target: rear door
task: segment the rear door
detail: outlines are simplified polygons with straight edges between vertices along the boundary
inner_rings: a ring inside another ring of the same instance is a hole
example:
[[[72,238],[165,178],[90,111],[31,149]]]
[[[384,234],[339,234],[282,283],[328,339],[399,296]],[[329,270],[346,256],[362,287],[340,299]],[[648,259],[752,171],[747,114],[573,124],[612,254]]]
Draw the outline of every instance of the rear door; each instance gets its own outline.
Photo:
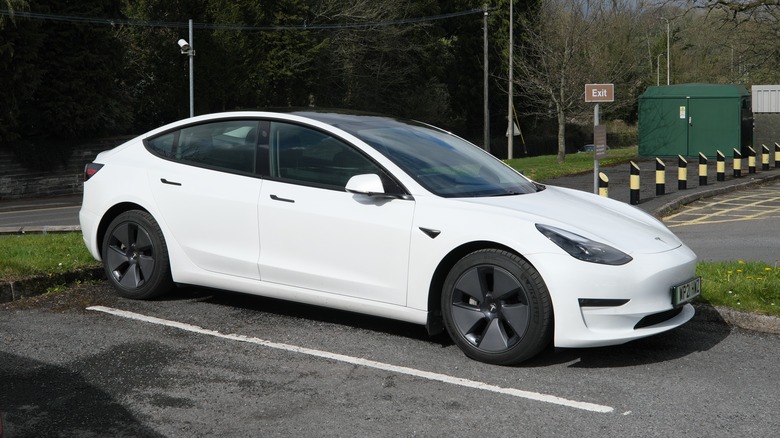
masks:
[[[263,128],[267,139],[267,125],[255,120],[232,120],[215,122],[184,128],[146,141],[147,148],[164,159],[148,170],[149,181],[158,208],[162,213],[162,219],[178,244],[194,264],[207,271],[259,280],[257,264],[259,253],[259,240],[257,202],[263,182],[254,170],[263,160]]]

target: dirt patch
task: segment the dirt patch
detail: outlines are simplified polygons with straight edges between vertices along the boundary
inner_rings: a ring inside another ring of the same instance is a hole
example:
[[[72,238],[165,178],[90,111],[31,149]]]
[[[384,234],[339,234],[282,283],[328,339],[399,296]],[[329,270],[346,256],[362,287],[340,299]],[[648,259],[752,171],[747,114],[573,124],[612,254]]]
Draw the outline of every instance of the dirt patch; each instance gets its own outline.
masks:
[[[114,305],[119,299],[118,295],[104,282],[100,281],[76,282],[66,286],[56,287],[48,292],[38,295],[27,297],[7,303],[0,303],[0,310],[19,310],[42,309],[54,312],[81,311],[88,307],[97,305],[110,306]]]

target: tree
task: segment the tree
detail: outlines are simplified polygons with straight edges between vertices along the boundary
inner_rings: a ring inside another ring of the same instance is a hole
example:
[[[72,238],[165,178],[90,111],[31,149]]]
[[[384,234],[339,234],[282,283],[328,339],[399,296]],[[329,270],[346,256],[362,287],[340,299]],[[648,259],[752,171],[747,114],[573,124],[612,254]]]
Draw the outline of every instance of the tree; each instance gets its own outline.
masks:
[[[716,41],[709,40],[709,47],[716,51],[721,59],[720,65],[729,81],[746,84],[757,83],[777,83],[780,79],[780,48],[776,43],[780,30],[780,0],[690,0],[689,13],[706,21],[717,30],[708,32]]]
[[[0,92],[0,142],[6,142],[16,140],[20,137],[19,128],[19,103],[28,100],[36,88],[39,81],[39,75],[34,66],[37,51],[43,39],[39,32],[40,26],[18,26],[14,16],[14,12],[29,9],[29,2],[21,0],[4,0],[4,4],[9,15],[0,15],[0,83],[6,84]]]
[[[529,113],[544,117],[554,117],[558,126],[558,162],[564,162],[566,153],[566,124],[569,119],[587,113],[583,95],[585,83],[614,83],[623,84],[627,81],[635,81],[639,55],[636,36],[642,34],[635,31],[637,5],[627,1],[543,0],[538,15],[527,18],[522,22],[523,36],[519,44],[515,61],[518,71],[515,82],[519,85],[524,99],[531,103]]]
[[[442,37],[438,27],[429,23],[392,24],[397,20],[433,15],[440,11],[436,2],[429,0],[418,1],[392,0],[379,2],[371,0],[323,0],[312,11],[314,24],[334,24],[337,28],[322,34],[326,47],[321,67],[321,85],[317,91],[315,104],[344,107],[390,113],[398,116],[422,118],[433,123],[449,122],[449,91],[442,81],[443,69],[450,53],[447,40]]]
[[[37,136],[66,140],[124,129],[128,122],[122,96],[118,93],[121,69],[121,50],[111,28],[107,26],[56,22],[49,23],[18,17],[13,24],[4,26],[2,75],[6,84],[14,84],[3,88],[8,95],[3,101],[7,107],[4,111],[11,123],[4,137]],[[28,7],[34,12],[89,16],[117,16],[119,0],[108,2],[98,0],[82,1],[75,4],[61,0],[43,1],[31,0]]]

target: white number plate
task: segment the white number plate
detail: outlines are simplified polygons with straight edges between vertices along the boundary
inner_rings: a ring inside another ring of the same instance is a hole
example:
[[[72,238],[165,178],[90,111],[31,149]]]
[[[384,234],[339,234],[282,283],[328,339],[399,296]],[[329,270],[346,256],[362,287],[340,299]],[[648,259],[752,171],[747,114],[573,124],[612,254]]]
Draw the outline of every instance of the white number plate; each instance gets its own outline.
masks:
[[[673,287],[672,288],[672,303],[675,307],[689,302],[701,294],[701,277],[697,277],[687,282]]]

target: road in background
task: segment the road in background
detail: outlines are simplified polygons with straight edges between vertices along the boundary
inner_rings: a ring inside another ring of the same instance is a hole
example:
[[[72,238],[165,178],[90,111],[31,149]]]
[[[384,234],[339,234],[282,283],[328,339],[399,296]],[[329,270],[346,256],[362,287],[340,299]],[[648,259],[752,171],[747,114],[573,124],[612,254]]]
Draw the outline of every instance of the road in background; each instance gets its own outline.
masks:
[[[41,199],[31,199],[4,201],[0,203],[0,228],[7,227],[34,227],[57,226],[79,226],[78,214],[82,200],[81,196]]]
[[[692,249],[702,261],[762,261],[775,266],[780,259],[780,182],[774,182],[763,186],[721,195],[694,202],[684,207],[676,213],[663,219],[665,224]]]

